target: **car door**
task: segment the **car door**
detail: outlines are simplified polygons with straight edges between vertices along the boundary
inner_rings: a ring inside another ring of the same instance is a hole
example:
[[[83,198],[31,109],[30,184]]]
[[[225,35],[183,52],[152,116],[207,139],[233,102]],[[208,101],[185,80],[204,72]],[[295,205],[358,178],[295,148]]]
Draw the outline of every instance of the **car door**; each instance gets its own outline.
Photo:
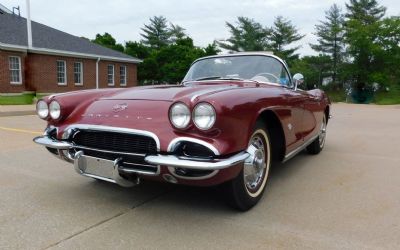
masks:
[[[302,136],[304,141],[307,141],[316,134],[316,125],[317,124],[316,117],[316,101],[314,96],[308,93],[308,92],[301,89],[297,89],[297,92],[302,94],[304,98],[303,99],[303,107],[302,128]]]
[[[291,121],[287,124],[288,134],[290,135],[294,135],[295,139],[291,145],[288,145],[288,150],[289,152],[295,149],[299,146],[303,144],[304,140],[305,128],[304,124],[305,108],[305,104],[308,97],[301,91],[295,90],[291,88],[286,88],[285,90],[286,102],[291,111]]]
[[[290,112],[289,118],[283,121],[283,125],[286,137],[287,145],[287,153],[295,149],[303,143],[304,134],[305,132],[303,123],[304,117],[305,107],[305,103],[307,99],[307,95],[302,91],[298,91],[293,89],[293,85],[287,69],[282,63],[281,68],[280,79],[280,83],[283,88],[283,93],[285,100],[285,104]]]

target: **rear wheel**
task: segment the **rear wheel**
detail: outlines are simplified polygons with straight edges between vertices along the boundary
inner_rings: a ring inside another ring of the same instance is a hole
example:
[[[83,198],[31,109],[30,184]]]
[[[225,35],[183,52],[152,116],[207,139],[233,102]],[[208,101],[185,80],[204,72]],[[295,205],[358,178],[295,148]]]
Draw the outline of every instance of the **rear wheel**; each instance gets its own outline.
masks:
[[[322,123],[320,128],[320,132],[318,137],[307,147],[307,152],[311,154],[319,154],[322,150],[325,144],[326,134],[327,122],[326,115],[324,115]]]
[[[236,178],[225,184],[225,187],[229,203],[234,207],[240,210],[245,211],[256,205],[262,196],[265,188],[271,164],[271,151],[270,138],[263,123],[259,122],[256,127],[249,141],[247,151],[250,155],[245,161],[243,169]]]

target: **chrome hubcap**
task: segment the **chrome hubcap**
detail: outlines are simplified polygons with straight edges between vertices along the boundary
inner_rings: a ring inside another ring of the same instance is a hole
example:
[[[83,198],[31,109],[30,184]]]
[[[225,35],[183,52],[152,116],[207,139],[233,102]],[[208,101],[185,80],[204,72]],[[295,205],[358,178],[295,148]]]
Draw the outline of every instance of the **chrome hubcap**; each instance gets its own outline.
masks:
[[[257,191],[256,189],[263,180],[264,174],[266,169],[265,156],[265,146],[263,141],[260,135],[255,135],[252,139],[247,151],[251,155],[245,160],[244,167],[244,181],[247,189],[251,191]]]
[[[321,127],[319,137],[319,144],[321,148],[324,146],[326,135],[326,126],[327,128],[326,119],[324,115],[323,121],[321,125]]]

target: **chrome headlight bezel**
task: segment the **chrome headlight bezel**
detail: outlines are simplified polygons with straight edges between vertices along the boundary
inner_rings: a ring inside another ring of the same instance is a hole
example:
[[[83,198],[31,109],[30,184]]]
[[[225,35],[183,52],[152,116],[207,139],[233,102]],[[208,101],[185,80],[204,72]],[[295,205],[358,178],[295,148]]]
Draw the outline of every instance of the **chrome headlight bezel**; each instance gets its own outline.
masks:
[[[44,119],[46,119],[49,115],[49,107],[47,103],[43,100],[39,100],[36,104],[36,112],[39,118]]]
[[[53,100],[49,105],[49,113],[51,118],[55,120],[58,120],[61,116],[61,105],[55,100]]]
[[[188,106],[182,102],[176,102],[170,107],[169,114],[169,119],[171,123],[174,127],[179,129],[183,129],[187,128],[190,122],[191,118],[191,114],[190,110]]]
[[[197,104],[193,110],[192,114],[192,118],[193,122],[198,129],[203,130],[207,130],[211,129],[214,125],[216,121],[216,112],[214,107],[210,104],[205,102],[202,102]]]

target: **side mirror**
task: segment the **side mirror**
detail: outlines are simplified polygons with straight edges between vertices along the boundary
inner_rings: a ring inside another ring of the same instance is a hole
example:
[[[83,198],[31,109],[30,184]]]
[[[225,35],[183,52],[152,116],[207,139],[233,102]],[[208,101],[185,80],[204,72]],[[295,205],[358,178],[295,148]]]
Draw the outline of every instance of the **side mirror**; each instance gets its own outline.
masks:
[[[303,84],[304,80],[304,76],[302,74],[298,73],[296,73],[293,77],[295,88],[294,86],[294,90],[297,90],[298,86],[302,84]]]

